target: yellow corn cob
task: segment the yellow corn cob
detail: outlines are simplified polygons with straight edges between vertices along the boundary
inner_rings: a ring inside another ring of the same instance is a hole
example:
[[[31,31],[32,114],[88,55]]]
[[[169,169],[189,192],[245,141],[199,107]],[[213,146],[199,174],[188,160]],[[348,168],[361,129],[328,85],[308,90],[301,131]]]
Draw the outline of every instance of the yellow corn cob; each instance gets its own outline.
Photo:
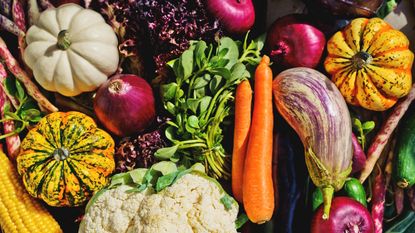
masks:
[[[1,149],[0,152],[0,226],[4,233],[63,233],[59,225],[48,211],[38,202],[27,193],[19,178],[18,174],[14,166]]]

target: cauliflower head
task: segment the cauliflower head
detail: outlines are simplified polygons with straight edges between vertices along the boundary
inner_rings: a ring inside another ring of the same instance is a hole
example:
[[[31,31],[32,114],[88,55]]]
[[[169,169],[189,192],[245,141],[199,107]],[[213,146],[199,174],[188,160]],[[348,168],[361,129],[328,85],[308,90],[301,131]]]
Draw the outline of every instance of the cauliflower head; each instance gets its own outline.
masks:
[[[79,233],[194,233],[236,233],[235,220],[236,222],[238,211],[238,204],[230,197],[226,193],[222,188],[215,180],[197,172],[192,172],[182,176],[170,186],[157,193],[151,187],[147,187],[143,192],[131,192],[132,187],[128,185],[121,185],[114,189],[110,189],[101,194],[88,209],[80,226]],[[223,203],[223,198],[231,198],[231,203],[227,205]]]

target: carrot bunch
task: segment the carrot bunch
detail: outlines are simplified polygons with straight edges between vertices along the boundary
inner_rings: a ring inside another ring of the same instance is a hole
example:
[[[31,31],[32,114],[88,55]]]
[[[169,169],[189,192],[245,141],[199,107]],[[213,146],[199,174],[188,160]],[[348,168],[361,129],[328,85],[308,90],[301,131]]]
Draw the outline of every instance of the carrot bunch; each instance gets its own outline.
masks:
[[[272,71],[269,65],[270,61],[269,57],[264,56],[257,68],[255,73],[254,90],[254,103],[251,123],[252,90],[248,81],[241,82],[237,88],[235,102],[235,118],[234,145],[232,161],[232,189],[235,199],[243,204],[248,217],[253,223],[263,223],[271,219],[274,211],[274,191],[272,175],[273,122],[272,84],[273,78]]]

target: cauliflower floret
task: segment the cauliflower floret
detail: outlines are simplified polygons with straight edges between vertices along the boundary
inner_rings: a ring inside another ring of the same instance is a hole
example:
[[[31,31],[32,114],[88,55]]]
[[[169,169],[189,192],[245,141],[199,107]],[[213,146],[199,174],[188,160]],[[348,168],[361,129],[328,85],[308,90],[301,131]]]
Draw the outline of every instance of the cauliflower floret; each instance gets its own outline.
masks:
[[[88,212],[84,217],[80,227],[79,232],[108,233],[125,233],[130,224],[131,221],[136,214],[144,197],[153,193],[151,189],[147,189],[141,193],[129,193],[125,191],[132,189],[132,187],[127,185],[122,185],[114,189],[108,190],[98,197],[94,204],[90,208]]]
[[[220,186],[211,180],[201,175],[191,173],[183,176],[171,186],[155,194],[151,192],[141,193],[133,193],[125,194],[126,186],[121,186],[107,192],[98,198],[86,215],[84,221],[86,222],[80,233],[194,233],[236,233],[235,224],[238,211],[238,204],[234,203],[231,209],[227,210],[220,200],[226,194],[221,190]],[[126,210],[119,206],[127,206]],[[89,213],[93,211],[100,213]],[[119,200],[122,204],[118,203]]]

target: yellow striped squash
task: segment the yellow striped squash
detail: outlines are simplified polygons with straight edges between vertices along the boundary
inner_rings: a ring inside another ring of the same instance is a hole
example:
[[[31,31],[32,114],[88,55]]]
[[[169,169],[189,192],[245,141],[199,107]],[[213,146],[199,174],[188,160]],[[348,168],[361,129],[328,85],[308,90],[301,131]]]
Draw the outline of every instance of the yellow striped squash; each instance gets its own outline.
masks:
[[[45,201],[48,205],[55,206],[77,206],[82,205],[91,197],[94,192],[99,190],[107,184],[109,177],[114,170],[115,164],[113,156],[114,152],[114,142],[110,135],[101,129],[99,129],[93,119],[83,113],[75,112],[56,112],[48,115],[41,119],[39,123],[32,129],[28,133],[22,142],[20,152],[16,160],[19,174],[22,176],[25,187],[32,196],[40,198]]]
[[[327,44],[328,55],[324,64],[326,71],[332,76],[332,80],[340,90],[346,101],[350,104],[376,111],[383,111],[388,109],[394,105],[398,99],[408,94],[412,84],[411,68],[413,63],[414,55],[409,49],[409,39],[401,32],[394,29],[380,18],[365,19],[367,18],[358,18],[351,21],[351,23],[342,30],[334,34]]]

